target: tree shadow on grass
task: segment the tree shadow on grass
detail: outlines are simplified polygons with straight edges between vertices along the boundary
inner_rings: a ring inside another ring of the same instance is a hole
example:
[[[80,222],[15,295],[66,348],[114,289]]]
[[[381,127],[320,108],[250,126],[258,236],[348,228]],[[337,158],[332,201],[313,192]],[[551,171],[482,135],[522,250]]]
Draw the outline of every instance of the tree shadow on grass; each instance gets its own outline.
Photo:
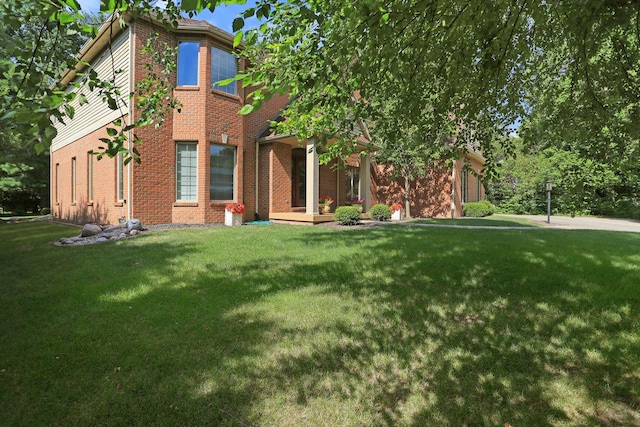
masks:
[[[69,274],[70,288],[85,286],[85,305],[74,309],[59,302],[58,310],[75,313],[57,321],[52,333],[67,341],[61,348],[74,355],[73,368],[59,370],[42,397],[67,396],[54,404],[60,423],[163,425],[503,425],[506,421],[514,425],[638,425],[640,401],[638,315],[640,274],[633,264],[639,256],[627,250],[638,245],[636,236],[591,232],[561,232],[474,230],[463,231],[392,226],[349,230],[314,229],[302,232],[294,228],[282,243],[282,235],[267,230],[254,232],[258,238],[248,251],[228,233],[208,232],[212,239],[220,239],[224,255],[210,253],[210,260],[185,262],[203,249],[202,243],[174,244],[167,238],[157,242],[142,240],[93,248],[81,253],[88,264],[117,253],[119,273],[82,282],[90,270],[83,267]],[[259,255],[263,244],[283,245],[296,251]],[[38,405],[36,411],[49,411],[52,406]],[[246,255],[246,261],[231,260]]]

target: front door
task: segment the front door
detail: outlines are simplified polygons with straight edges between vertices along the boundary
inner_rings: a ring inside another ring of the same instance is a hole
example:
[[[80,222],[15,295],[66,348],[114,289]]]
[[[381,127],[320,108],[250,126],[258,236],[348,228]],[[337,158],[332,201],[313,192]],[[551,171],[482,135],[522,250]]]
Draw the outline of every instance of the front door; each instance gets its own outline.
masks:
[[[292,186],[292,195],[293,207],[302,207],[306,206],[306,153],[304,149],[294,149],[292,155],[293,159],[292,163],[293,167],[292,175],[293,179]]]

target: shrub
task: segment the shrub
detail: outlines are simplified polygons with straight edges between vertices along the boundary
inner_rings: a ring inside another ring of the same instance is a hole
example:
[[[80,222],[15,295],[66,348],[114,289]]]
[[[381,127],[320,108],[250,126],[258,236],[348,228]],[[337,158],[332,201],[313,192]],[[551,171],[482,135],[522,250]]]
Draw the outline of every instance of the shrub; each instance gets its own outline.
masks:
[[[47,215],[51,213],[51,209],[47,207],[45,207],[41,209],[40,212],[41,215]]]
[[[371,216],[371,218],[377,221],[388,221],[391,217],[391,210],[389,206],[382,204],[377,204],[372,206],[369,212]]]
[[[483,217],[491,215],[496,211],[495,207],[489,202],[485,200],[477,202],[469,202],[464,204],[463,209],[463,216],[468,217]]]
[[[337,222],[342,225],[355,225],[359,224],[361,219],[361,215],[358,209],[354,207],[350,206],[340,206],[335,211],[334,216]]]

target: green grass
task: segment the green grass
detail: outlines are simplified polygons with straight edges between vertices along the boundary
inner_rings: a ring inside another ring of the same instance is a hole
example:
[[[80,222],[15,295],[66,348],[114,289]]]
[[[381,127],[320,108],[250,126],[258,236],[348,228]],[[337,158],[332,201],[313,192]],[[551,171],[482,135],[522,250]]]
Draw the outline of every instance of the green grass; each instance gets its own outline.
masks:
[[[345,229],[280,225],[265,227],[225,227],[157,232],[122,241],[79,247],[55,247],[48,242],[79,233],[77,228],[42,223],[0,224],[0,425],[187,425],[258,426],[379,425],[528,426],[640,425],[640,234],[590,231],[459,229],[389,225],[382,227]]]
[[[425,218],[410,220],[410,222],[421,224],[457,226],[471,226],[494,227],[539,227],[540,225],[523,218],[513,218],[494,215],[482,218]]]

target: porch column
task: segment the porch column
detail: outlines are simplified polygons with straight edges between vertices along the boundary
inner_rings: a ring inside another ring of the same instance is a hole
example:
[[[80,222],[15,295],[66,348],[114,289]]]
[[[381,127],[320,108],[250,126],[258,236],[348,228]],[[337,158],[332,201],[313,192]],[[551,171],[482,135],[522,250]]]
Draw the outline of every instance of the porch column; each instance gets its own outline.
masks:
[[[360,178],[360,197],[364,199],[363,210],[364,212],[368,212],[370,207],[370,158],[369,154],[365,154],[362,158],[360,162],[359,174]]]
[[[307,139],[306,148],[307,152],[306,157],[306,214],[311,216],[319,214],[318,206],[319,192],[319,160],[315,145],[315,138]]]

